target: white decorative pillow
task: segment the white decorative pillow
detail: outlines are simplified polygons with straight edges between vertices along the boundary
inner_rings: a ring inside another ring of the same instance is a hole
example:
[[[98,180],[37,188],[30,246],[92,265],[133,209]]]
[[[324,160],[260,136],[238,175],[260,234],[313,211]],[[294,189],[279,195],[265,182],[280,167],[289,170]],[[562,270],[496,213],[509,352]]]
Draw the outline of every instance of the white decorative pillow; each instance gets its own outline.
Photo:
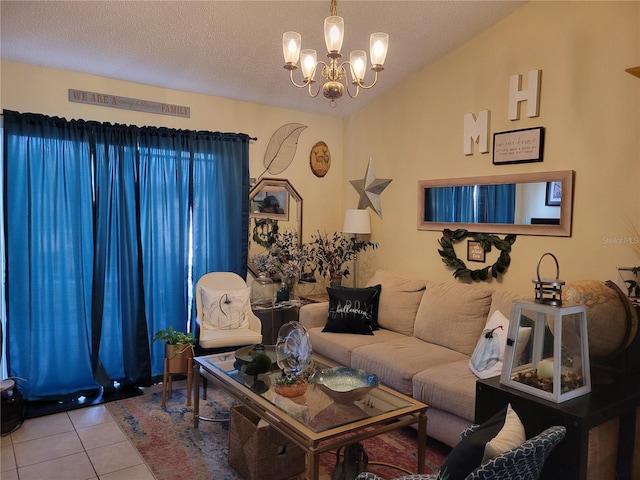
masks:
[[[479,378],[484,379],[500,375],[502,370],[509,326],[509,320],[497,309],[488,321],[477,343],[474,351],[469,362],[469,369]],[[514,359],[514,366],[519,364],[519,360],[523,352],[527,345],[531,332],[531,327],[520,327],[516,353]],[[491,338],[486,337],[489,332],[491,332]]]
[[[512,409],[511,404],[508,404],[504,425],[495,437],[486,444],[482,463],[522,444],[526,439],[526,435],[524,427],[516,412]]]
[[[200,286],[200,291],[203,308],[203,318],[201,319],[204,329],[226,329],[249,328],[249,319],[248,315],[250,308],[250,288],[226,291],[222,290],[211,290]]]
[[[477,377],[483,379],[492,377],[501,374],[509,325],[509,320],[497,309],[487,322],[477,343],[473,353],[469,361],[469,368]]]

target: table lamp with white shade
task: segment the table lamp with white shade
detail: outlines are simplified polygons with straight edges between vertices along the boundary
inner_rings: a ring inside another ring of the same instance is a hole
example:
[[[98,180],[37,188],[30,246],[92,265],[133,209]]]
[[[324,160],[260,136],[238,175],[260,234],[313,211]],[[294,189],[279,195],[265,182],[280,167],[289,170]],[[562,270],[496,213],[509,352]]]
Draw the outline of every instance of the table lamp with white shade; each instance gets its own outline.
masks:
[[[367,209],[348,209],[345,211],[344,222],[342,232],[344,233],[353,234],[356,239],[358,234],[371,234],[370,216]],[[353,286],[357,287],[357,254],[354,257],[354,269],[353,267],[354,279]]]

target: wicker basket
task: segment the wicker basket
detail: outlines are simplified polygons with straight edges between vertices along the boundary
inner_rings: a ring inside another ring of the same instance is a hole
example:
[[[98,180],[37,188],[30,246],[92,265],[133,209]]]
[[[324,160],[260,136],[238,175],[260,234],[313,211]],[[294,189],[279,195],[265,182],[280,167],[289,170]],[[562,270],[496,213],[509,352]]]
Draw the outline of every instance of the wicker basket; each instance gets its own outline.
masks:
[[[305,456],[303,450],[297,446],[269,425],[259,425],[259,417],[242,405],[231,407],[229,433],[229,450],[228,459],[229,465],[247,480],[283,480],[297,475],[303,472],[305,467]]]

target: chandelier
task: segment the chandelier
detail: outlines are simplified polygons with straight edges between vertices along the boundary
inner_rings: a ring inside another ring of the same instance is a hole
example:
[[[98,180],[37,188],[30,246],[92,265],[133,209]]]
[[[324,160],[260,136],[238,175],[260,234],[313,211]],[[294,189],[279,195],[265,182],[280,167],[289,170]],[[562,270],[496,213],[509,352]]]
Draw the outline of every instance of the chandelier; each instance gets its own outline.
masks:
[[[341,98],[345,90],[351,98],[356,98],[361,89],[371,89],[378,81],[378,72],[382,71],[388,47],[388,33],[371,33],[370,38],[370,47],[371,69],[375,74],[373,83],[367,86],[364,82],[367,64],[367,53],[362,50],[355,50],[350,53],[349,61],[339,62],[342,57],[341,50],[344,34],[344,19],[337,15],[337,0],[330,0],[330,16],[324,19],[324,32],[328,62],[318,61],[316,50],[310,49],[301,50],[301,37],[299,33],[290,31],[283,34],[283,51],[285,62],[284,68],[289,71],[291,83],[298,88],[308,87],[310,97],[316,97],[321,90],[326,98],[330,99],[330,107],[336,107],[336,99]],[[297,62],[300,58],[301,64],[301,69],[303,80],[301,84],[296,83],[292,72],[298,68]],[[324,82],[314,93],[312,85],[316,82],[315,77],[318,70]],[[347,67],[356,92],[352,93],[347,82]]]

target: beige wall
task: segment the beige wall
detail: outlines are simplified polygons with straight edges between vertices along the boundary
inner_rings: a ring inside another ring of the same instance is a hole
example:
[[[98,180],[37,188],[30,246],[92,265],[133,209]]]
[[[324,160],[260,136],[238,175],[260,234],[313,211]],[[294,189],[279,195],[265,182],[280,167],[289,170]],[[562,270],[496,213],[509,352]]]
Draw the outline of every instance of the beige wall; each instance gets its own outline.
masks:
[[[491,286],[533,294],[532,282],[540,255],[552,251],[560,259],[560,277],[566,281],[582,279],[618,279],[616,266],[640,264],[640,259],[628,245],[610,242],[632,236],[630,222],[640,232],[640,79],[625,72],[625,68],[640,65],[640,2],[531,2],[454,52],[420,72],[386,96],[347,119],[345,127],[345,178],[361,178],[369,155],[373,158],[377,177],[394,179],[382,195],[383,220],[373,215],[373,239],[381,243],[379,251],[361,256],[363,278],[377,268],[391,269],[413,276],[445,281],[452,280],[451,271],[441,261],[437,251],[440,232],[417,231],[417,180],[426,179],[562,170],[575,170],[573,234],[570,238],[518,236],[511,253],[512,264],[500,282],[492,281]],[[544,125],[546,132],[543,163],[493,166],[491,153],[466,156],[462,152],[463,114],[471,112],[477,115],[483,108],[491,110],[490,133]],[[527,118],[522,107],[519,121],[507,120],[509,76],[535,69],[542,70],[540,113],[538,118]],[[353,188],[344,187],[346,207],[356,205],[357,197]],[[553,261],[546,258],[541,269],[544,276],[556,275]],[[466,250],[458,243],[457,254],[466,261]],[[486,257],[492,264],[498,255],[494,252]],[[471,262],[470,268],[480,268],[485,265]]]
[[[70,119],[81,119],[142,126],[161,126],[173,128],[245,133],[259,139],[250,145],[250,175],[256,177],[263,172],[263,158],[269,140],[277,128],[286,123],[297,122],[309,126],[300,134],[297,152],[291,165],[276,178],[287,178],[304,199],[303,235],[305,239],[318,229],[340,229],[342,220],[342,206],[340,201],[342,180],[342,135],[343,121],[325,115],[309,114],[250,103],[166,89],[73,72],[3,61],[1,73],[0,105],[2,109],[38,113]],[[191,107],[191,118],[183,118],[68,102],[68,88],[187,106]],[[325,177],[317,178],[309,168],[309,151],[318,140],[326,141],[332,152],[332,166]],[[338,201],[326,202],[331,198]]]
[[[437,252],[440,233],[416,230],[417,181],[421,179],[574,169],[575,173],[573,236],[569,238],[518,236],[512,251],[512,264],[504,277],[490,285],[532,294],[532,281],[539,256],[552,251],[560,261],[562,280],[592,279],[617,279],[616,266],[640,263],[632,248],[616,241],[632,236],[630,222],[640,231],[640,80],[623,70],[640,64],[640,2],[533,2],[523,7],[470,42],[417,74],[393,91],[346,120],[148,86],[77,73],[2,61],[0,106],[5,109],[128,124],[243,132],[260,139],[250,147],[252,177],[262,172],[262,160],[268,140],[278,126],[296,121],[310,126],[301,135],[294,163],[279,177],[288,178],[304,199],[304,239],[317,229],[340,230],[344,208],[355,208],[359,199],[349,180],[362,179],[369,156],[373,159],[376,177],[394,179],[381,196],[383,219],[372,213],[373,240],[380,242],[380,249],[359,256],[359,284],[380,267],[417,277],[453,282],[452,271],[443,265]],[[544,163],[492,166],[491,153],[466,156],[462,153],[463,114],[470,112],[476,114],[485,108],[491,110],[490,133],[544,125],[546,132]],[[67,102],[67,89],[71,88],[191,106],[191,119],[185,119]],[[542,69],[540,117],[507,121],[508,79],[512,74]],[[324,140],[332,150],[332,167],[325,178],[316,178],[309,169],[308,154],[314,142]],[[544,264],[543,274],[553,274],[552,264]],[[487,255],[490,263],[496,260],[496,253]],[[460,247],[458,256],[467,258]]]

